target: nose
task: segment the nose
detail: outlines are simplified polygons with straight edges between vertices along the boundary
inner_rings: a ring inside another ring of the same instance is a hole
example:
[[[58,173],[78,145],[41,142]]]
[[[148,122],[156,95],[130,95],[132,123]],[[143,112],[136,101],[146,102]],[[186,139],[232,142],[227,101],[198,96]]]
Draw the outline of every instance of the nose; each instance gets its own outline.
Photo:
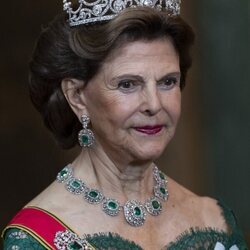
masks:
[[[159,91],[157,88],[156,84],[152,84],[152,85],[145,87],[143,93],[143,102],[141,108],[142,112],[146,115],[148,116],[152,116],[156,114],[160,111],[162,107],[160,95]]]

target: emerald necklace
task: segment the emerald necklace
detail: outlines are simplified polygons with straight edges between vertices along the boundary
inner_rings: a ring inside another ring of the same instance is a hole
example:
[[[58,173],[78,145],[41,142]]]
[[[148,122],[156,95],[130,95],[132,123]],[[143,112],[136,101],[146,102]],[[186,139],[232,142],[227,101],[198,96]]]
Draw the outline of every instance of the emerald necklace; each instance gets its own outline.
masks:
[[[58,182],[66,184],[65,185],[66,190],[73,194],[82,196],[84,200],[91,204],[100,204],[102,208],[103,212],[110,216],[118,216],[122,209],[125,218],[128,224],[135,227],[139,227],[143,225],[146,219],[146,212],[153,216],[157,216],[161,213],[162,209],[162,205],[161,201],[166,202],[168,198],[167,181],[166,175],[155,166],[154,165],[153,172],[154,184],[153,191],[153,195],[149,198],[143,203],[139,201],[135,200],[129,200],[123,205],[119,203],[119,201],[113,198],[105,197],[102,192],[97,189],[88,187],[82,180],[74,177],[73,169],[70,164],[58,173],[57,178],[56,178]]]

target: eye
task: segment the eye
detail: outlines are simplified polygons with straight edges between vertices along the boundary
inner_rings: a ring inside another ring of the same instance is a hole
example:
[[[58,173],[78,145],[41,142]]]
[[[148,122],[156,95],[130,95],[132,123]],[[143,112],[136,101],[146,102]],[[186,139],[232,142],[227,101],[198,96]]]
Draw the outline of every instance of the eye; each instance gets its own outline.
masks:
[[[132,80],[121,80],[118,84],[118,89],[119,89],[124,92],[132,92],[137,86],[136,82]]]
[[[164,88],[165,89],[170,89],[175,86],[175,85],[179,83],[179,79],[176,77],[167,77],[167,78],[163,80],[158,83],[160,87]]]

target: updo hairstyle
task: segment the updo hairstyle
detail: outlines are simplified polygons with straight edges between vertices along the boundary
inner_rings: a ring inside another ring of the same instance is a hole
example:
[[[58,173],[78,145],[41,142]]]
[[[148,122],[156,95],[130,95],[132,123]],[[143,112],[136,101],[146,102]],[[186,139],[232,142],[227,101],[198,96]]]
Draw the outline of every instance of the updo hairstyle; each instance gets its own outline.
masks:
[[[73,112],[65,98],[61,88],[61,83],[64,78],[74,78],[79,80],[83,80],[86,86],[91,78],[97,73],[105,59],[115,49],[123,46],[128,43],[140,40],[145,41],[150,41],[161,38],[170,38],[180,58],[181,82],[181,90],[184,86],[187,72],[191,65],[190,48],[194,39],[194,35],[192,29],[179,17],[170,17],[167,12],[159,11],[146,7],[139,8],[130,8],[125,10],[112,20],[106,23],[99,23],[87,25],[81,25],[73,28],[69,26],[67,19],[67,14],[62,13],[55,18],[41,33],[34,50],[30,65],[30,72],[29,87],[31,100],[36,108],[42,115],[45,125],[54,135],[58,143],[62,148],[67,149],[74,147],[77,143],[77,135],[82,126],[77,117]]]

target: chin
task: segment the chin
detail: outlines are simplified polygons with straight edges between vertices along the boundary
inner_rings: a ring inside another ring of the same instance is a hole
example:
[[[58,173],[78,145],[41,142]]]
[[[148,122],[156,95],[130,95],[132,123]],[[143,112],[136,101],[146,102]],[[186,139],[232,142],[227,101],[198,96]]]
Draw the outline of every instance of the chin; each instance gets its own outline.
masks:
[[[153,161],[160,157],[165,149],[165,145],[164,147],[154,146],[149,146],[151,147],[146,147],[148,148],[143,147],[138,151],[137,152],[136,157],[138,160],[149,161]]]

